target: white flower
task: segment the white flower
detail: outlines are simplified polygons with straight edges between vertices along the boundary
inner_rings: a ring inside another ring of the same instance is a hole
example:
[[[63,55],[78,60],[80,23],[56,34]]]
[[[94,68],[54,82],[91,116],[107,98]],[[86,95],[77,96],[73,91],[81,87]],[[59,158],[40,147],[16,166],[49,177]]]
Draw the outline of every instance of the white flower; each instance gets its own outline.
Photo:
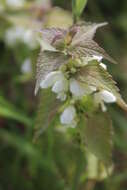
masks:
[[[59,100],[64,101],[66,98],[66,93],[68,90],[68,81],[65,77],[63,73],[60,71],[56,71],[49,73],[45,78],[40,84],[40,87],[43,88],[47,88],[52,87],[52,91],[56,93],[57,95],[57,99],[61,99]]]
[[[102,100],[106,103],[112,103],[116,102],[116,97],[110,92],[106,90],[103,90],[95,94],[95,95],[96,102],[100,102],[98,101]]]
[[[101,61],[100,65],[103,69],[107,70],[107,66],[103,63]]]
[[[31,63],[32,65],[30,58],[29,58],[25,59],[25,60],[22,65],[21,69],[22,73],[28,73],[32,71],[32,67]]]
[[[68,89],[68,83],[67,79],[63,76],[60,77],[62,78],[58,81],[56,81],[52,88],[52,91],[56,93],[59,93],[63,91],[67,91]]]
[[[102,99],[103,100],[105,101],[103,102],[110,103],[116,102],[116,97],[110,92],[106,90],[102,90],[100,93],[100,95]]]
[[[50,72],[49,75],[48,73],[44,80],[41,81],[40,86],[42,88],[48,88],[53,86],[56,82],[61,80],[62,78],[63,80],[63,73],[60,71],[52,71],[54,72]]]
[[[93,55],[92,60],[98,60],[96,61],[100,62],[100,66],[104,69],[107,70],[107,66],[103,63],[101,62],[103,58],[104,57],[100,56]]]
[[[14,8],[12,7],[16,8],[20,8],[24,5],[25,1],[23,0],[6,0],[6,4],[11,7]]]
[[[60,118],[61,124],[70,125],[71,127],[75,127],[76,125],[75,116],[76,118],[76,111],[74,106],[71,105],[67,107],[61,115]]]
[[[70,81],[70,90],[74,97],[78,98],[82,98],[82,96],[90,94],[95,91],[96,91],[96,88],[95,87],[86,85],[79,82],[73,78],[71,78]]]
[[[72,78],[70,80],[70,90],[73,95],[77,97],[81,97],[85,94],[85,90],[83,86],[81,86],[79,82],[76,80]]]
[[[112,103],[116,102],[116,97],[110,92],[106,90],[103,90],[99,92],[94,95],[94,99],[96,104],[100,104],[103,112],[107,111],[107,109],[104,103],[104,102],[107,103]]]
[[[60,77],[62,78],[58,81],[56,81],[52,88],[52,91],[56,93],[57,95],[58,93],[57,98],[58,99],[60,99],[62,101],[66,100],[67,95],[66,94],[66,93],[68,89],[68,83],[67,79],[63,76]]]
[[[53,86],[55,82],[61,80],[59,79],[63,78],[63,75],[61,71],[52,71],[54,72],[50,72],[49,75],[48,73],[44,80],[41,81],[40,86],[42,88],[48,88]]]

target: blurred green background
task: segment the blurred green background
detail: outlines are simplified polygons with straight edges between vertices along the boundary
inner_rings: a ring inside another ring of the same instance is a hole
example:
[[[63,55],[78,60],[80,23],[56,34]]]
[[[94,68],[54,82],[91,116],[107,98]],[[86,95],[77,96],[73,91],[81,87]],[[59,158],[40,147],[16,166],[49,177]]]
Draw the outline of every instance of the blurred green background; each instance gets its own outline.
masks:
[[[71,11],[71,0],[54,0],[51,2],[48,0],[37,0],[33,1],[17,0],[0,0],[0,190],[77,190],[127,190],[127,114],[114,105],[109,107],[109,111],[113,121],[114,133],[114,143],[113,156],[114,170],[111,176],[99,181],[97,177],[91,178],[87,171],[87,157],[65,133],[57,133],[51,125],[40,137],[35,144],[33,141],[33,135],[36,124],[36,120],[39,98],[34,96],[35,74],[36,59],[39,52],[39,46],[35,39],[37,37],[30,31],[39,29],[43,26],[53,26],[66,27],[71,25],[72,21],[71,13],[66,11]],[[88,4],[81,18],[86,21],[97,22],[107,21],[110,24],[97,32],[96,39],[105,50],[116,59],[119,64],[115,65],[107,63],[109,71],[117,82],[124,99],[127,103],[127,0],[88,0]],[[55,5],[63,9],[56,9]]]

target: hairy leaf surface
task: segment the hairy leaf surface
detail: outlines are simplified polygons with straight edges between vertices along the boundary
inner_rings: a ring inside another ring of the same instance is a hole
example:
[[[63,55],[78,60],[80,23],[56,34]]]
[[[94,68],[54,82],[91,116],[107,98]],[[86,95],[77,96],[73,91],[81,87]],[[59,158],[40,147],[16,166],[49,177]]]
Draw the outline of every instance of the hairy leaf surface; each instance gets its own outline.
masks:
[[[89,151],[95,155],[95,156],[106,164],[108,164],[111,162],[112,150],[112,138],[113,134],[112,123],[110,119],[106,114],[102,113],[98,113],[98,114],[93,115],[88,118],[87,117],[86,125],[84,133],[85,142],[87,146]]]
[[[78,30],[75,36],[74,37],[71,45],[74,46],[80,43],[89,38],[89,39],[93,39],[97,29],[103,26],[107,25],[107,24],[106,22],[102,23],[96,23],[84,22],[84,23],[80,25],[79,23],[79,26],[77,25]]]
[[[64,55],[65,54],[59,52],[45,51],[41,51],[38,58],[37,65],[36,83],[35,89],[35,93],[36,95],[40,85],[40,83],[45,77],[49,72],[53,71],[58,69],[61,65],[66,64],[66,63],[68,59],[68,57]]]
[[[86,24],[83,26],[77,26],[77,32],[73,38],[72,43],[70,45],[69,50],[68,48],[69,53],[73,56],[83,57],[90,56],[90,57],[94,55],[99,56],[101,56],[109,61],[113,63],[116,63],[116,61],[109,56],[104,49],[99,46],[93,39],[94,36],[96,32],[97,28],[98,28],[107,24],[108,23],[102,23],[96,24],[97,23],[93,24]]]
[[[62,38],[64,38],[65,34],[66,36],[67,31],[63,29],[57,28],[44,28],[46,29],[42,29],[40,32],[42,36],[42,40],[43,40],[50,44],[53,43],[53,42],[58,36]]]
[[[102,48],[94,41],[88,38],[89,39],[87,39],[83,42],[82,42],[79,44],[70,49],[70,52],[72,55],[77,57],[78,55],[79,59],[81,57],[92,57],[93,55],[97,56],[101,56],[105,59],[106,59],[111,62],[113,63],[117,63],[106,53],[106,51]]]
[[[83,68],[81,68],[77,75],[77,79],[80,81],[89,85],[97,87],[97,90],[103,90],[103,89],[107,90],[112,93],[116,96],[118,105],[122,107],[123,109],[127,111],[127,105],[122,98],[119,92],[119,90],[116,85],[116,83],[112,78],[112,77],[106,70],[101,67],[97,61],[93,61],[87,65]]]
[[[38,108],[38,112],[36,120],[35,133],[34,140],[38,140],[36,139],[46,130],[48,126],[52,124],[52,122],[56,115],[59,104],[59,103],[56,99],[55,93],[54,95],[49,89],[47,90],[43,90],[43,93],[41,93],[40,98],[40,103]]]

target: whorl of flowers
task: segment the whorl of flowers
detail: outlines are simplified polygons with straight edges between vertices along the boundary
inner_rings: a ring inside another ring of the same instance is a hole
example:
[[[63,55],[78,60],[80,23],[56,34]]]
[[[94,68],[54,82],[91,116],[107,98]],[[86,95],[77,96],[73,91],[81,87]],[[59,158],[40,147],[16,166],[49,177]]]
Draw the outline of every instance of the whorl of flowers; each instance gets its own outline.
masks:
[[[62,100],[60,101],[65,102],[62,109],[60,117],[61,124],[72,127],[76,126],[79,120],[79,114],[85,112],[81,109],[81,105],[85,104],[84,101],[87,97],[91,97],[93,101],[94,105],[98,110],[100,106],[103,112],[107,111],[105,103],[112,103],[117,102],[123,109],[127,110],[127,105],[122,99],[118,89],[115,85],[115,83],[112,78],[107,71],[107,66],[101,61],[106,58],[109,62],[116,63],[93,39],[97,28],[101,27],[107,24],[107,23],[92,24],[88,23],[78,24],[71,27],[67,30],[55,28],[48,29],[44,29],[40,32],[42,36],[41,40],[40,40],[42,48],[38,60],[37,67],[37,71],[35,93],[36,94],[39,88],[45,89],[46,88],[50,88],[56,94],[56,98]]]

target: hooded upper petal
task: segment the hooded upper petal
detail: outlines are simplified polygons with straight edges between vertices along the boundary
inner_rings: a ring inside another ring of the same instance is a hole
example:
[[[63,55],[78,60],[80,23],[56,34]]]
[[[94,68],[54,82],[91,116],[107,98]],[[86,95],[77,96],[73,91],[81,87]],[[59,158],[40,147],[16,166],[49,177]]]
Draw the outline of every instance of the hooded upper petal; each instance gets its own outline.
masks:
[[[64,124],[71,124],[73,121],[76,115],[76,111],[74,106],[68,106],[61,115],[60,118],[61,123]]]
[[[44,80],[41,81],[40,86],[42,88],[47,88],[53,86],[55,82],[61,80],[59,79],[63,78],[63,76],[62,72],[58,71],[53,71],[55,72],[51,72],[48,74],[47,75]]]
[[[116,97],[110,92],[106,90],[102,90],[100,93],[101,98],[105,101],[103,102],[110,103],[116,102]]]

